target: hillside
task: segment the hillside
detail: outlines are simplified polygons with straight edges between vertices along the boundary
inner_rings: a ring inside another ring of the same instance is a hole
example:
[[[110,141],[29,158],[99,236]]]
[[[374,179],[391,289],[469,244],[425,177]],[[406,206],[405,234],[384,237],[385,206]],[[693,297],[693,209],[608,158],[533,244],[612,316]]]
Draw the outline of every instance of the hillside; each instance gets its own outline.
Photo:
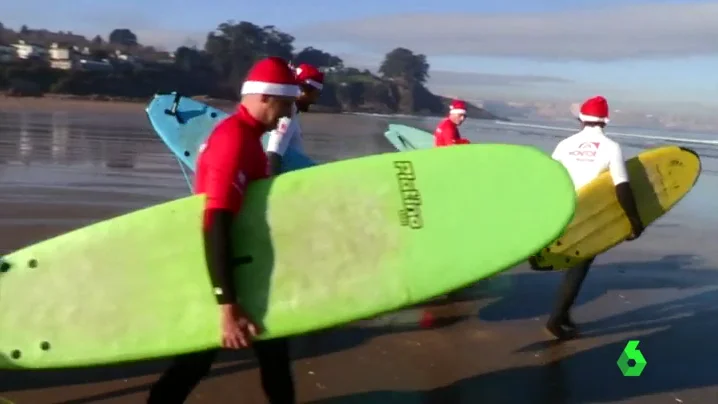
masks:
[[[154,93],[176,91],[189,96],[203,96],[234,101],[248,64],[232,65],[235,60],[257,59],[264,56],[255,49],[240,50],[244,55],[231,55],[238,50],[226,48],[224,36],[233,36],[232,29],[241,29],[243,35],[265,35],[264,42],[285,40],[267,47],[274,50],[261,51],[295,60],[308,59],[327,70],[326,84],[315,110],[327,112],[362,112],[388,114],[445,115],[450,100],[433,94],[420,81],[404,79],[408,76],[400,71],[390,78],[387,74],[380,77],[369,72],[343,66],[342,60],[312,47],[297,52],[293,52],[292,38],[284,38],[272,27],[259,27],[247,22],[236,24],[221,24],[218,30],[225,30],[223,35],[210,35],[204,50],[181,48],[174,52],[167,52],[141,45],[129,30],[121,29],[114,30],[107,41],[98,35],[92,39],[69,32],[54,32],[24,27],[17,32],[0,26],[0,45],[14,44],[21,40],[40,49],[49,49],[53,44],[72,50],[74,67],[80,59],[107,65],[106,69],[73,68],[65,69],[52,68],[51,57],[16,58],[0,64],[0,91],[13,96],[42,96],[49,93],[62,94],[100,100],[113,99],[147,101]],[[483,119],[502,119],[472,104],[469,109],[469,117]],[[318,55],[327,61],[315,60]],[[132,57],[133,63],[125,62]]]

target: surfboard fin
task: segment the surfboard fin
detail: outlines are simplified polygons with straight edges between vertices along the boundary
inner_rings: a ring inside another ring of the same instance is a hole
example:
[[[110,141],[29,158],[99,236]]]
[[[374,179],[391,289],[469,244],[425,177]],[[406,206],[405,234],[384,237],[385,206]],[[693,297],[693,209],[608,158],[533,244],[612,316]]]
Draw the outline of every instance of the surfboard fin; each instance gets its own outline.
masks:
[[[177,112],[179,105],[180,100],[183,96],[177,92],[173,92],[174,98],[174,100],[171,108],[169,109],[165,109],[165,114],[175,117],[178,123],[183,124],[185,124],[183,120]]]
[[[553,266],[540,266],[535,256],[528,258],[528,260],[529,264],[532,270],[539,271],[550,271],[554,270]]]
[[[190,194],[192,191],[192,187],[190,178],[188,174],[185,166],[180,159],[176,157],[176,159],[180,167],[187,184],[190,190]]]

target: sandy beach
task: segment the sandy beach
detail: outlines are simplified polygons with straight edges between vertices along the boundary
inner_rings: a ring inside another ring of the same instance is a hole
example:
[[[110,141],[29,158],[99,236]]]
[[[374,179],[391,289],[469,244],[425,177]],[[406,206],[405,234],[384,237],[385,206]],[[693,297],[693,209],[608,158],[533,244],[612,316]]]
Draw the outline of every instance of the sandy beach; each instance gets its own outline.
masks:
[[[623,244],[598,258],[583,288],[574,314],[584,337],[561,344],[551,343],[542,330],[562,274],[532,272],[524,264],[458,293],[453,300],[442,300],[358,323],[293,339],[292,348],[300,403],[331,404],[359,403],[452,404],[714,403],[718,402],[718,371],[711,361],[718,353],[714,340],[718,332],[717,302],[718,296],[718,261],[715,201],[718,149],[704,145],[697,149],[704,161],[704,172],[695,189],[675,210],[649,228],[639,240]],[[7,252],[84,225],[188,194],[187,186],[176,161],[152,131],[141,103],[132,103],[0,98],[0,224],[0,251]],[[107,368],[33,372],[0,371],[0,396],[17,404],[142,403],[151,384],[167,364],[163,360]],[[392,151],[381,135],[389,121],[431,128],[435,120],[307,113],[302,119],[308,153],[321,162]],[[254,359],[248,351],[225,352],[209,377],[196,389],[188,403],[264,403]],[[565,133],[525,129],[512,131],[489,122],[474,122],[462,129],[474,141],[532,144],[548,151]],[[637,339],[649,365],[640,377],[623,377],[615,363],[628,340]],[[660,142],[626,138],[627,156]],[[433,329],[421,329],[417,322],[425,307],[439,318]]]

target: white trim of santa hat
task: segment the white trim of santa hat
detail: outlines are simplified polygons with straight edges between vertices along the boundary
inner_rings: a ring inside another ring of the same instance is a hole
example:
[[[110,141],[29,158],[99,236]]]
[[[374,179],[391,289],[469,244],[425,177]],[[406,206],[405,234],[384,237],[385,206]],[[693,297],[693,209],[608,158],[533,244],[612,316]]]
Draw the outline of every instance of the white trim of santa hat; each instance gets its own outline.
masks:
[[[460,100],[453,100],[450,105],[450,109],[449,113],[452,114],[466,114],[466,104],[464,101]]]
[[[603,96],[596,96],[587,100],[581,105],[578,116],[582,122],[599,123],[609,123],[609,109],[607,101]]]
[[[300,93],[300,89],[294,73],[284,59],[277,57],[269,57],[256,62],[248,73],[246,79],[241,88],[241,94],[259,94],[276,96],[297,97]]]
[[[301,63],[295,70],[296,75],[298,81],[303,82],[319,90],[323,89],[324,74],[315,67],[305,63]]]

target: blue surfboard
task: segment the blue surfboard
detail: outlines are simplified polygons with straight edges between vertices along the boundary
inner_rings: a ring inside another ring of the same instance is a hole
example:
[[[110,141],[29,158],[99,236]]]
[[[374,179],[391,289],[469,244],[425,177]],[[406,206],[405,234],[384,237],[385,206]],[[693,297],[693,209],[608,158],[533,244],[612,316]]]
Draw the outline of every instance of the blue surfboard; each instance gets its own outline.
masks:
[[[383,134],[391,144],[399,151],[406,151],[424,149],[428,149],[433,147],[433,136],[431,133],[415,128],[404,125],[396,124],[389,124],[387,131]]]
[[[173,92],[169,94],[156,94],[146,108],[147,115],[154,129],[163,141],[182,164],[194,172],[197,154],[200,146],[219,122],[229,115],[225,112],[190,98]],[[282,172],[306,168],[316,165],[314,161],[296,149],[291,148],[284,154]],[[270,135],[266,133],[262,139],[265,149]]]

